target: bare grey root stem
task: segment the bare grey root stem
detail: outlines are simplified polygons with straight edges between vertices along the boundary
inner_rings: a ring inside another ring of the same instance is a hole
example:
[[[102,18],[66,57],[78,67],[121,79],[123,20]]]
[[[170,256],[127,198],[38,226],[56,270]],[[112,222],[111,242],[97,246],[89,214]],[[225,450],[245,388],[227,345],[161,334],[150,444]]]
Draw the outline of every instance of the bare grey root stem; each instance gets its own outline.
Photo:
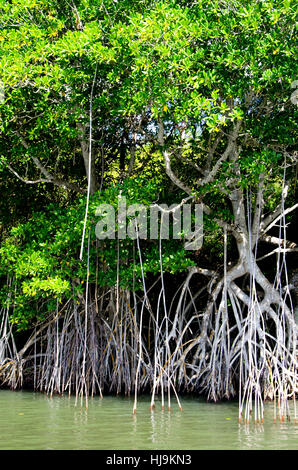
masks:
[[[225,272],[210,291],[210,300],[204,312],[196,311],[196,304],[189,288],[192,276],[201,272],[193,267],[181,288],[175,309],[167,312],[168,329],[164,328],[165,319],[162,300],[164,285],[161,290],[157,313],[153,312],[148,301],[138,301],[133,293],[125,290],[117,294],[116,289],[106,290],[97,304],[106,307],[97,313],[95,302],[88,305],[88,313],[86,317],[84,306],[69,302],[62,313],[59,309],[48,323],[36,331],[19,353],[15,348],[7,311],[2,313],[0,352],[2,382],[13,388],[22,386],[24,379],[30,378],[36,389],[51,395],[55,393],[75,393],[76,397],[98,394],[102,397],[102,390],[130,393],[149,389],[153,391],[151,409],[155,408],[154,395],[168,389],[173,392],[181,409],[177,393],[182,390],[206,392],[209,399],[216,401],[225,397],[229,398],[238,392],[237,384],[240,380],[240,403],[239,420],[243,414],[246,422],[250,419],[252,399],[255,401],[255,421],[263,420],[263,403],[265,399],[273,399],[278,405],[279,419],[285,419],[288,413],[288,400],[297,394],[297,379],[296,326],[293,315],[279,291],[266,279],[255,263],[239,261],[235,266]],[[139,320],[143,310],[152,318],[152,338],[149,343],[147,333],[139,331]],[[237,281],[245,274],[249,274],[251,285],[248,295],[239,287]],[[263,291],[262,299],[257,298],[260,287]],[[138,353],[142,334],[142,355]],[[204,272],[211,277],[213,272]],[[191,315],[186,314],[194,309]]]
[[[144,296],[138,297],[136,292],[119,289],[119,281],[114,288],[96,288],[96,297],[91,299],[87,284],[85,296],[80,301],[70,300],[61,308],[57,304],[57,309],[48,321],[36,329],[19,353],[14,342],[8,307],[0,312],[0,381],[12,388],[21,387],[26,380],[34,384],[35,388],[48,394],[74,393],[81,402],[90,395],[102,394],[104,390],[135,395],[134,412],[137,408],[137,394],[146,390],[152,391],[151,410],[155,407],[155,396],[161,393],[161,405],[164,409],[166,396],[170,411],[172,392],[181,410],[178,391],[203,391],[213,402],[239,394],[239,421],[262,423],[265,399],[275,400],[275,418],[281,421],[289,419],[289,400],[294,399],[294,421],[296,417],[295,397],[298,393],[297,378],[297,330],[291,298],[285,256],[286,234],[279,237],[275,279],[272,283],[263,273],[257,261],[258,241],[270,226],[278,222],[281,233],[286,228],[284,204],[272,217],[262,218],[262,189],[263,181],[261,175],[254,216],[250,214],[251,201],[247,200],[248,214],[245,214],[243,193],[236,188],[230,195],[234,214],[234,225],[221,224],[224,231],[224,264],[222,273],[193,266],[169,305],[167,301],[166,283],[164,283],[160,240],[160,288],[156,305],[152,307],[143,271]],[[238,261],[230,267],[227,257],[227,234],[233,234],[238,248]],[[207,281],[205,286],[193,293],[194,276],[203,276]],[[206,291],[209,296],[207,303],[199,302],[202,292],[206,298]],[[140,245],[137,244],[138,257],[142,260]],[[6,285],[12,285],[9,277]]]
[[[0,352],[1,367],[0,372],[2,382],[13,389],[22,386],[24,380],[30,379],[36,389],[51,395],[55,393],[73,393],[77,396],[101,394],[103,389],[129,394],[150,388],[153,392],[151,410],[154,406],[154,394],[168,389],[173,391],[181,408],[177,392],[183,390],[194,390],[205,391],[210,399],[215,401],[225,397],[229,398],[237,393],[237,384],[240,380],[240,418],[244,413],[244,420],[249,421],[252,398],[256,401],[256,421],[263,420],[263,402],[265,398],[274,399],[279,406],[280,419],[284,419],[287,414],[287,401],[297,393],[296,325],[291,311],[280,294],[260,272],[256,264],[248,272],[240,261],[217,281],[210,293],[210,300],[204,312],[195,311],[190,316],[185,313],[197,308],[189,287],[190,280],[197,272],[193,268],[182,287],[175,311],[168,310],[168,330],[164,328],[164,315],[161,301],[155,314],[144,300],[138,304],[134,295],[128,291],[120,292],[118,311],[116,290],[104,291],[101,305],[106,307],[97,314],[95,302],[89,304],[87,318],[83,307],[69,302],[63,313],[57,311],[51,320],[33,335],[18,354],[15,346],[7,311],[2,313]],[[139,318],[143,308],[151,318],[153,327],[151,345],[146,334],[139,331]],[[237,279],[248,273],[251,277],[252,287],[248,295],[237,284]],[[256,284],[264,290],[263,299],[258,298]],[[142,354],[139,356],[140,334],[142,334]]]

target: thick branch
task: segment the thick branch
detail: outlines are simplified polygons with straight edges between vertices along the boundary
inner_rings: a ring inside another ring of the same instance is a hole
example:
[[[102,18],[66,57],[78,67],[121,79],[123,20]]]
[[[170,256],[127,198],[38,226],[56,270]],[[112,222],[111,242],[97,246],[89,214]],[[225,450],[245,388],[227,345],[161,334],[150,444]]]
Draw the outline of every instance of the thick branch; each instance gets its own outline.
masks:
[[[184,183],[176,176],[172,170],[171,166],[170,157],[170,153],[164,149],[165,142],[164,141],[164,126],[162,121],[160,119],[159,123],[158,138],[158,142],[162,149],[162,153],[163,153],[166,172],[169,177],[174,184],[185,192],[193,198],[192,191],[193,190]],[[215,221],[223,228],[225,227],[227,230],[234,233],[234,230],[232,226],[224,221],[216,218]],[[212,211],[206,204],[199,200],[198,202],[203,204],[203,210],[207,215],[211,215]]]
[[[213,144],[208,153],[207,161],[207,165],[206,166],[208,172],[210,169],[212,159],[218,145],[223,135],[223,134],[222,130],[217,136]],[[212,133],[211,135],[210,133],[210,139],[211,137]]]
[[[228,144],[222,156],[218,159],[216,163],[212,169],[205,178],[199,181],[199,184],[202,185],[206,184],[212,181],[214,181],[213,180],[221,165],[236,149],[236,142],[240,129],[242,122],[242,120],[238,120],[231,133],[228,138]]]
[[[268,232],[276,223],[279,220],[284,216],[298,208],[298,203],[293,206],[283,211],[281,211],[281,207],[278,208],[278,212],[281,212],[279,216],[277,217],[276,216],[276,211],[274,212],[272,217],[268,216],[267,221],[267,225],[269,222],[269,225],[266,226],[266,222],[264,222],[264,224],[265,228],[264,233]],[[273,220],[270,224],[270,219],[271,221],[273,218],[274,220]],[[276,217],[275,220],[274,218],[274,216]]]
[[[285,248],[287,249],[281,248],[277,248],[275,249],[269,253],[261,257],[257,258],[256,262],[264,259],[276,253],[282,252],[280,253],[291,252],[298,252],[298,248]]]
[[[35,184],[43,182],[46,183],[51,182],[47,179],[29,180],[22,177],[8,164],[7,163],[7,167],[11,173],[13,173],[18,179],[27,184]]]
[[[266,242],[278,245],[281,247],[290,249],[294,249],[297,248],[297,244],[296,243],[289,240],[285,240],[281,238],[263,234],[260,238],[262,241],[266,241]]]
[[[176,155],[178,159],[189,164],[190,166],[200,173],[205,176],[207,172],[203,168],[199,167],[196,163],[178,153],[177,155]]]
[[[72,183],[67,182],[60,179],[55,176],[51,175],[49,171],[43,166],[37,157],[31,156],[30,157],[31,159],[39,170],[45,176],[46,180],[41,182],[43,182],[52,183],[58,186],[65,188],[78,192],[84,192],[78,186]],[[17,132],[16,135],[20,138],[23,145],[26,149],[27,150],[29,150],[29,146],[23,137]],[[21,179],[19,176],[18,177]]]
[[[164,127],[163,123],[160,119],[159,121],[158,140],[159,145],[162,147],[162,151],[164,159],[165,166],[166,172],[167,174],[174,184],[184,191],[189,195],[191,195],[192,191],[192,190],[177,177],[172,170],[171,165],[170,159],[170,155],[164,148],[165,143],[164,140]]]

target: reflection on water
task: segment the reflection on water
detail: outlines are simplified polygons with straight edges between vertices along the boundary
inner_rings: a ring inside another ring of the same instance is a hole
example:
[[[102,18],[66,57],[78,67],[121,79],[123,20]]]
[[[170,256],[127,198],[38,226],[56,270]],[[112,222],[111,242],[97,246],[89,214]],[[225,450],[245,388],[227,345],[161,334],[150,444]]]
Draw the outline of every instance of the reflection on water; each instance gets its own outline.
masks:
[[[182,403],[183,411],[174,405],[171,412],[162,411],[158,402],[153,413],[149,412],[150,397],[140,397],[137,415],[132,415],[133,399],[120,397],[93,398],[89,402],[89,409],[81,408],[80,403],[76,407],[74,397],[57,397],[49,398],[45,395],[26,391],[13,392],[0,389],[0,428],[1,432],[0,449],[103,449],[118,450],[123,449],[132,450],[217,449],[298,449],[298,426],[291,422],[282,424],[273,422],[273,407],[270,403],[265,405],[265,415],[264,424],[238,425],[238,402],[231,402],[215,404],[207,403],[203,399],[184,398]]]

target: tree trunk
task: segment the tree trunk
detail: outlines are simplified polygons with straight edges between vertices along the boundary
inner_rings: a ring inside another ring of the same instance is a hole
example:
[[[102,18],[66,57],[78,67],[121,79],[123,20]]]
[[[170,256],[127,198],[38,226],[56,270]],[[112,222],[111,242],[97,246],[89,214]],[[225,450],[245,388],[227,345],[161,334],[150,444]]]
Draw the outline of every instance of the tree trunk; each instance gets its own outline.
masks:
[[[240,419],[245,400],[251,402],[253,395],[257,403],[255,420],[262,420],[262,407],[263,399],[277,397],[280,403],[281,416],[285,415],[287,407],[287,400],[297,389],[297,358],[296,347],[297,333],[293,310],[289,305],[288,288],[281,285],[282,272],[278,270],[274,284],[268,280],[256,262],[256,250],[258,239],[246,220],[245,210],[241,191],[235,190],[231,197],[235,226],[233,234],[237,244],[239,257],[237,263],[227,271],[226,266],[224,274],[217,282],[211,293],[211,297],[203,316],[200,335],[187,347],[181,357],[180,370],[181,376],[187,355],[191,353],[191,361],[187,364],[192,370],[197,370],[196,381],[200,388],[206,391],[209,399],[216,401],[224,397],[229,398],[237,392],[234,384],[238,384],[241,400]],[[236,282],[245,276],[249,279],[249,292],[245,292]],[[249,408],[245,408],[245,420],[249,421]],[[255,214],[254,222],[259,218],[259,214]],[[256,222],[252,226],[256,230]]]

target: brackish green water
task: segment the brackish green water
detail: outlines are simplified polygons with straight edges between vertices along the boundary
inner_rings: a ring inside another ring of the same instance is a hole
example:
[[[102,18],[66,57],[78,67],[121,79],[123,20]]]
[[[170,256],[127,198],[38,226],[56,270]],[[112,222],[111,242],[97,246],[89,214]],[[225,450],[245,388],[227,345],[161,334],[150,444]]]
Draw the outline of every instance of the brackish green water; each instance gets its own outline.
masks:
[[[188,398],[182,399],[183,412],[179,411],[177,406],[173,401],[173,410],[162,412],[158,403],[154,413],[149,412],[149,397],[140,397],[137,416],[132,415],[133,400],[129,398],[114,397],[94,398],[89,401],[89,410],[75,405],[75,398],[53,396],[52,399],[43,394],[26,391],[14,392],[0,389],[0,449],[56,449],[67,449],[83,450],[88,449],[131,450],[224,449],[234,450],[239,449],[275,449],[298,450],[298,426],[293,423],[273,424],[273,407],[270,403],[265,405],[265,419],[263,425],[239,425],[237,421],[238,403],[234,402],[215,404],[207,403],[202,399]]]

